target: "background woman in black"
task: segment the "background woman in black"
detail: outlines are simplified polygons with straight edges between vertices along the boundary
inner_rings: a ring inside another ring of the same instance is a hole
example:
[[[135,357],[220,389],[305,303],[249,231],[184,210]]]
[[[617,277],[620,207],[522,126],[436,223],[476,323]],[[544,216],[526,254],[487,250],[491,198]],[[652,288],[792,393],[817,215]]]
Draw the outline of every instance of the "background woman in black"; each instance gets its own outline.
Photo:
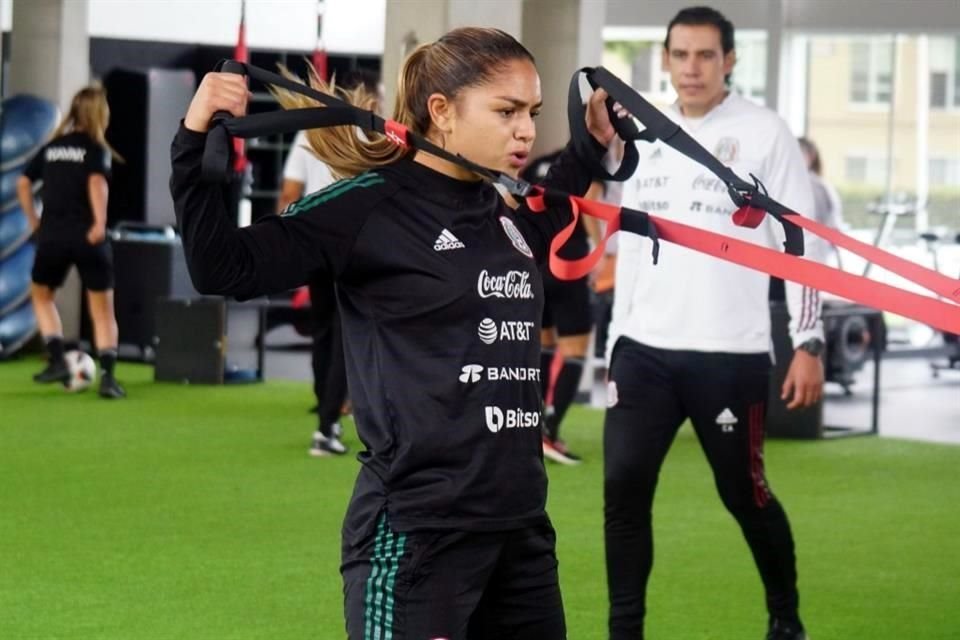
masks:
[[[560,437],[561,424],[577,393],[584,368],[593,322],[593,313],[589,276],[574,280],[561,280],[552,275],[546,263],[542,269],[545,297],[545,304],[541,330],[541,373],[545,411],[543,434],[544,457],[559,463],[569,465],[579,464],[581,458],[572,452]],[[599,225],[595,219],[583,215],[573,234],[557,254],[567,260],[581,259],[590,252],[592,240],[594,246],[599,240]],[[524,179],[534,184],[542,182],[560,152],[554,152],[533,161],[523,172]],[[602,192],[600,183],[595,183],[585,195],[590,199],[598,198]]]
[[[300,286],[319,270],[334,274],[337,284],[350,386],[358,434],[366,449],[344,525],[342,567],[348,633],[351,639],[502,638],[552,640],[566,637],[552,529],[545,511],[546,478],[542,459],[538,335],[543,293],[537,263],[545,260],[550,239],[570,218],[563,209],[536,215],[508,208],[495,189],[461,167],[422,153],[407,154],[379,135],[362,140],[351,126],[309,131],[312,147],[336,174],[351,176],[291,206],[283,216],[272,216],[247,229],[233,230],[224,210],[222,188],[199,182],[199,169],[209,119],[217,109],[243,115],[249,94],[244,79],[230,74],[207,74],[173,143],[171,187],[193,281],[200,291],[246,297]],[[534,118],[540,108],[539,79],[530,53],[504,31],[464,27],[414,51],[402,68],[393,118],[435,142],[482,165],[516,175],[525,164],[535,136]],[[561,155],[545,182],[573,193],[585,193],[590,181],[589,166],[570,149]],[[590,131],[604,147],[614,133],[598,91],[586,116]],[[280,94],[285,107],[310,104],[306,99]]]
[[[49,355],[49,364],[33,378],[42,383],[67,381],[69,374],[65,360],[61,321],[54,302],[55,290],[62,285],[71,266],[76,265],[86,290],[96,346],[101,364],[100,395],[106,398],[122,398],[126,394],[114,377],[118,340],[118,332],[113,303],[114,278],[111,249],[106,236],[107,199],[112,156],[117,156],[104,136],[109,120],[109,110],[104,91],[98,85],[82,89],[74,96],[69,112],[57,128],[52,139],[31,161],[18,181],[18,198],[31,226],[37,234],[38,244],[32,275],[31,297],[39,328]],[[38,216],[34,206],[33,184],[42,180],[42,217]]]

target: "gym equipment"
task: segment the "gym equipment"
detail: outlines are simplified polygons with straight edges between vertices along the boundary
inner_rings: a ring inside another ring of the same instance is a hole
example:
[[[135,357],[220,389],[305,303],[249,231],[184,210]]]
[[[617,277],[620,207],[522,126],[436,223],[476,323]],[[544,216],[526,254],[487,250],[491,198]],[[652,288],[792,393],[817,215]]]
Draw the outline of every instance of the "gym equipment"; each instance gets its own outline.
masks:
[[[36,322],[31,301],[28,300],[14,310],[0,317],[0,360],[10,357],[22,348],[36,333]]]
[[[55,128],[58,116],[58,109],[53,103],[34,96],[22,94],[3,100],[0,115],[0,171],[6,172],[16,167],[22,167],[45,141]]]
[[[31,279],[31,273],[35,252],[34,244],[26,243],[11,255],[0,263],[0,317],[22,303],[29,298]]]
[[[28,241],[30,236],[29,226],[16,200],[16,183],[27,163],[54,131],[58,117],[58,109],[53,103],[30,95],[16,95],[0,102],[0,359],[11,356],[32,338],[36,331],[36,321],[29,298],[30,277],[35,249]]]
[[[181,243],[172,227],[123,222],[111,234],[115,271],[114,301],[119,333],[119,345],[124,357],[149,362],[153,360],[153,340],[157,330],[156,324],[158,300],[170,297],[187,297],[197,295],[188,273]],[[88,313],[84,312],[81,319],[81,336],[92,339],[93,329],[89,321]]]
[[[26,166],[26,162],[23,165],[15,166],[7,170],[0,172],[0,202],[5,205],[16,201],[17,197],[16,187],[18,179]]]
[[[823,321],[826,346],[825,353],[825,381],[839,384],[843,388],[845,395],[852,395],[851,387],[855,382],[855,374],[860,371],[871,357],[871,348],[873,341],[879,341],[878,347],[882,351],[885,347],[885,330],[879,335],[872,335],[870,318],[863,313],[858,305],[832,300],[823,302]],[[883,326],[881,317],[879,326]]]
[[[29,240],[31,233],[26,217],[19,206],[15,206],[6,211],[0,212],[0,262],[8,257]]]
[[[111,113],[111,121],[106,133],[107,140],[126,161],[112,164],[113,177],[108,202],[108,226],[112,228],[122,221],[162,225],[176,225],[168,183],[170,172],[169,148],[179,123],[189,104],[196,86],[194,73],[186,70],[151,69],[141,70],[116,69],[103,78]]]
[[[263,380],[264,364],[264,350],[261,344],[254,354],[245,352],[239,345],[250,344],[253,340],[247,340],[243,330],[255,333],[264,323],[265,305],[257,303],[229,303],[221,297],[199,298],[175,298],[161,299],[156,302],[156,331],[153,341],[156,352],[155,365],[155,380],[193,384],[219,384],[235,382],[257,382]],[[234,339],[228,340],[228,327]]]

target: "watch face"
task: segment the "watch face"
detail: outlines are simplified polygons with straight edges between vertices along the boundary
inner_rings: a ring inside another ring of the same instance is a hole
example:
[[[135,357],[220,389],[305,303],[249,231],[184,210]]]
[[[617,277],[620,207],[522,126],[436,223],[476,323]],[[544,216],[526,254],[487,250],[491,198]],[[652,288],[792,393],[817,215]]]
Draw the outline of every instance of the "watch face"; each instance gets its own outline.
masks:
[[[816,337],[801,344],[799,348],[814,356],[818,356],[824,351],[824,342]]]

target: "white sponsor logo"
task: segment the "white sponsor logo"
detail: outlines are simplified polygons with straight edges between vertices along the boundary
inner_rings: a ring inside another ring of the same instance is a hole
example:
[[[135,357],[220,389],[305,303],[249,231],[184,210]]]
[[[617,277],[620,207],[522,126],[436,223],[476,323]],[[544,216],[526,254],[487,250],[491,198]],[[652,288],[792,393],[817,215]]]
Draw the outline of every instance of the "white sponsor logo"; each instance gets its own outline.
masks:
[[[721,426],[724,433],[734,432],[734,425],[738,423],[738,420],[729,408],[725,408],[716,418],[716,423]]]
[[[702,173],[696,176],[692,184],[692,190],[697,191],[706,191],[722,193],[727,193],[727,184],[720,179],[706,173]]]
[[[483,369],[482,365],[471,364],[462,367],[462,372],[459,378],[460,382],[465,383],[473,383],[480,380]]]
[[[487,367],[487,379],[493,381],[540,381],[540,369],[536,367]]]
[[[459,379],[461,383],[477,383],[483,378],[489,381],[540,381],[540,369],[535,367],[484,367],[478,364],[469,364],[462,367]]]
[[[529,281],[530,273],[525,271],[511,270],[504,275],[498,276],[491,275],[486,269],[479,274],[477,289],[481,298],[488,298],[493,297],[511,299],[533,299],[534,295],[532,286]]]
[[[502,321],[499,325],[493,320],[489,318],[485,318],[480,324],[478,328],[478,335],[483,343],[488,345],[492,344],[498,340],[505,341],[530,341],[535,324],[533,321]]]
[[[486,318],[480,322],[478,329],[478,334],[482,342],[489,345],[494,343],[498,337],[498,329],[496,324],[491,318]]]
[[[607,385],[607,390],[606,407],[611,408],[615,407],[619,401],[618,390],[616,382],[612,380],[610,380]]]
[[[487,406],[485,409],[485,416],[487,428],[493,433],[497,433],[504,428],[535,428],[539,426],[540,420],[540,413],[537,411],[526,411],[519,408],[505,410],[495,406]]]
[[[731,137],[723,137],[718,142],[714,151],[714,156],[723,163],[728,164],[735,162],[739,156],[739,139]]]
[[[514,247],[521,253],[529,258],[533,258],[532,252],[522,235],[511,219],[502,215],[499,219],[504,230]]]
[[[50,162],[63,161],[81,163],[85,160],[86,149],[75,147],[49,147],[45,153],[45,161]]]
[[[434,250],[439,252],[443,251],[466,248],[463,242],[462,242],[448,230],[444,228],[435,241],[434,246]]]

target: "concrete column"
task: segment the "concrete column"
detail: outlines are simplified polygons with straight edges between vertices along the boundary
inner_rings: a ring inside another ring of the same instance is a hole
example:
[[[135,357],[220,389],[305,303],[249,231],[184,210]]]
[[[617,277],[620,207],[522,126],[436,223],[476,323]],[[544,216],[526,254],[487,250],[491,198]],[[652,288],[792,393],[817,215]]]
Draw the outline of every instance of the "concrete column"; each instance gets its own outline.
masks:
[[[15,0],[13,10],[9,89],[11,94],[30,93],[56,102],[65,111],[73,95],[89,82],[89,37],[87,32],[88,0]]]
[[[13,7],[9,77],[7,87],[10,95],[29,93],[55,102],[64,113],[67,109],[74,94],[89,82],[89,38],[87,28],[88,0],[16,0]],[[68,340],[78,338],[80,333],[81,289],[79,278],[74,268],[57,297],[57,304],[63,324],[64,335]]]
[[[469,25],[498,27],[517,37],[535,55],[541,78],[545,108],[538,123],[538,140],[534,153],[546,152],[564,145],[569,135],[566,117],[566,96],[570,76],[577,67],[600,65],[602,53],[602,29],[605,21],[607,0],[388,0],[387,5],[385,44],[383,59],[383,74],[388,104],[392,107],[395,96],[397,75],[404,56],[417,44],[435,40],[452,28]]]
[[[606,11],[606,0],[525,0],[523,10],[523,30],[521,40],[536,58],[541,79],[544,107],[537,125],[538,135],[533,155],[549,152],[563,146],[569,138],[569,128],[567,122],[567,92],[572,73],[579,67],[600,65],[603,46],[602,33]]]

